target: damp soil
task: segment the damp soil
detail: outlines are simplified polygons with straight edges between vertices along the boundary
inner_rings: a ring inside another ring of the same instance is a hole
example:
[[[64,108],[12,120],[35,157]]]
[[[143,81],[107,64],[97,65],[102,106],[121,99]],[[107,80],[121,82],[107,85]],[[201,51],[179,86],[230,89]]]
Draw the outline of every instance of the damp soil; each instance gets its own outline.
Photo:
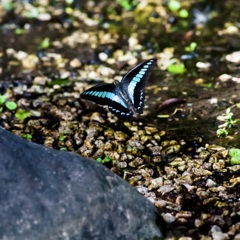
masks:
[[[96,2],[90,1],[83,5],[76,3],[59,2],[54,4],[50,2],[32,4],[26,1],[8,1],[0,7],[0,96],[4,96],[4,101],[0,103],[0,126],[30,141],[64,151],[69,151],[94,159],[109,168],[134,186],[159,209],[168,226],[167,239],[240,239],[240,164],[233,165],[230,160],[229,148],[240,148],[238,123],[227,129],[228,133],[219,137],[216,132],[226,120],[225,112],[230,107],[233,119],[240,118],[239,109],[237,105],[240,101],[240,78],[239,71],[240,55],[239,4],[235,1],[226,1],[217,4],[213,1],[180,2],[182,8],[173,12],[166,2],[153,0],[127,6],[122,0],[117,3],[105,1]],[[121,79],[127,71],[142,61],[153,57],[157,58],[157,64],[146,86],[146,96],[144,112],[139,118],[125,121],[118,119],[105,108],[79,98],[82,91],[98,83],[109,83],[116,79]],[[171,72],[167,66],[179,62],[184,64],[184,71]],[[181,17],[180,12],[184,8],[190,15],[186,18]],[[6,102],[15,102],[18,108],[10,109]],[[198,43],[196,49],[188,49],[192,42]]]

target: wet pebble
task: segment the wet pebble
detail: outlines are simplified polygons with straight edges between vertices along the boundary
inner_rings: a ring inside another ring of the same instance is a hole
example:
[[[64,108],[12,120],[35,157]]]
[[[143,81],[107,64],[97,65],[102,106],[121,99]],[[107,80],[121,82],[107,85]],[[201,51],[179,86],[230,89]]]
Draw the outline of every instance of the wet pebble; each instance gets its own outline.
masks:
[[[153,179],[150,181],[150,185],[148,187],[149,191],[150,190],[157,188],[158,188],[163,185],[163,178],[161,177]]]
[[[120,131],[116,131],[115,133],[114,131],[114,137],[116,140],[121,142],[122,141],[126,141],[126,140],[128,137],[128,135]]]
[[[210,230],[213,240],[228,240],[229,238],[228,234],[227,233],[223,233],[221,228],[219,226],[215,225],[214,224],[211,228],[211,230]]]
[[[164,219],[167,223],[171,223],[175,222],[176,218],[173,214],[169,213],[165,213],[162,215]]]
[[[129,166],[135,168],[136,168],[144,163],[144,160],[140,157],[136,157],[133,161],[129,162]]]

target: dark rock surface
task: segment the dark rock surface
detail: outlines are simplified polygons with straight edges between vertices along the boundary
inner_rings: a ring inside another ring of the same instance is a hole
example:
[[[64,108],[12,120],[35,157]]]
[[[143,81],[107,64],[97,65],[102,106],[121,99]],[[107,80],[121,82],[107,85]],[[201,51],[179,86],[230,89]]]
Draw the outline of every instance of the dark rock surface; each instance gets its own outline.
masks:
[[[9,240],[36,240],[40,239],[49,240],[55,239],[82,240],[87,239],[96,240],[126,239],[130,240],[139,239],[160,239],[162,234],[156,223],[162,221],[153,205],[122,179],[100,164],[92,160],[67,152],[47,148],[24,140],[0,128],[0,186],[1,190],[0,199],[0,239]]]

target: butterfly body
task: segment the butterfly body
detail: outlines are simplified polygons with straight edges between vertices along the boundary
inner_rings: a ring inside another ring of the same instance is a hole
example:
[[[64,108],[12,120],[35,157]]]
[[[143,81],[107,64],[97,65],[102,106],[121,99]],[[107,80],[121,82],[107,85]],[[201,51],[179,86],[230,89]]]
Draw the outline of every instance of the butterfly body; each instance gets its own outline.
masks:
[[[146,81],[150,78],[151,71],[155,64],[156,59],[150,59],[138,65],[127,73],[124,77],[121,82],[115,80],[113,84],[100,84],[93,87],[85,91],[81,95],[81,97],[92,101],[98,104],[103,105],[108,105],[109,110],[119,118],[128,119],[135,117],[143,112],[144,100],[145,98],[144,89]]]

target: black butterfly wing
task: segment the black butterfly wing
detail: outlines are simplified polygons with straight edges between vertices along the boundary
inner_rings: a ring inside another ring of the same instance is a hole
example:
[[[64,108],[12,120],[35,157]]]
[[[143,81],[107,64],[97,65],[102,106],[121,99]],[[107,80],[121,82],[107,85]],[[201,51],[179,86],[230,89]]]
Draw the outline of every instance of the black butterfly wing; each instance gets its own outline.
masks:
[[[112,101],[111,106],[109,106],[109,110],[118,117],[122,119],[131,119],[133,117],[133,113],[132,112],[125,104],[121,99],[121,103],[120,103],[116,101]],[[118,97],[117,94],[116,96]]]
[[[139,114],[143,113],[144,102],[145,96],[144,89],[146,81],[150,78],[151,73],[156,63],[156,59],[150,59],[138,65],[129,71],[122,80],[121,82],[123,86],[127,91],[130,99],[134,107]]]
[[[115,95],[115,88],[116,90],[115,84],[99,84],[82,92],[80,96],[81,98],[89,100],[101,105],[106,105],[110,106],[112,101],[112,99]]]
[[[101,105],[108,105],[110,111],[118,117],[121,118],[125,119],[132,118],[132,113],[128,108],[124,101],[122,99],[117,93],[115,84],[99,84],[85,91],[81,94],[81,98],[83,98],[94,102]]]

